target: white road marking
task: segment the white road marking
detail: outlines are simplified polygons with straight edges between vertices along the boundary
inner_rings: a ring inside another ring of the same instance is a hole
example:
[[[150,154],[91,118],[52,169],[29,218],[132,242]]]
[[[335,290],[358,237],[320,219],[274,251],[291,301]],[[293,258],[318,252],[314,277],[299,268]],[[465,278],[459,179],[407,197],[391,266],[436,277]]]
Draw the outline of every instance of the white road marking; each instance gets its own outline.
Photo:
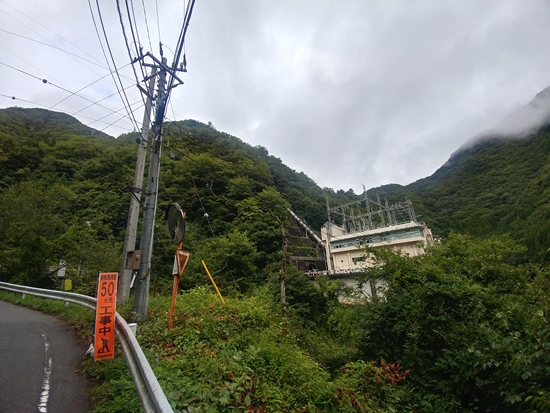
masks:
[[[48,341],[45,332],[42,335],[44,341],[45,357],[44,374],[39,404],[38,405],[38,411],[41,413],[47,413],[47,407],[49,399],[50,383],[51,379],[52,365],[52,360],[49,349],[50,345]]]

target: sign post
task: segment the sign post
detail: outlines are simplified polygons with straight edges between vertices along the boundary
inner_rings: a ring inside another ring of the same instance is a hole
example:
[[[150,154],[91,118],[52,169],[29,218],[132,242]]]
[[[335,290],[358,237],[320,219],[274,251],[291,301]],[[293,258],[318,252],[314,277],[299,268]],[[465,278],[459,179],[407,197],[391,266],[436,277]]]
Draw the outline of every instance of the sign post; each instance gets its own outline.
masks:
[[[112,273],[100,273],[98,282],[97,295],[96,312],[94,334],[94,360],[99,360],[112,359],[114,355],[115,314],[116,312],[116,298],[118,277],[118,273],[114,272]]]
[[[173,273],[174,277],[173,289],[172,294],[171,305],[169,315],[169,320],[168,329],[171,330],[173,326],[173,320],[178,289],[179,283],[180,278],[186,266],[190,256],[190,252],[182,250],[182,244],[180,243],[176,251]]]

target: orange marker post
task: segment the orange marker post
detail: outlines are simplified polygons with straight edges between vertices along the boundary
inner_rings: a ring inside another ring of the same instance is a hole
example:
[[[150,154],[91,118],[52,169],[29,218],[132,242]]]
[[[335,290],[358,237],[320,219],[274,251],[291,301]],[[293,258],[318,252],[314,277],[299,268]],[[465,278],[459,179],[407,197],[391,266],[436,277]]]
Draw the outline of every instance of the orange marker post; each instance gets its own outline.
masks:
[[[118,277],[118,273],[100,273],[98,283],[94,339],[94,360],[99,360],[112,359],[114,355],[115,316],[116,310],[116,297]]]

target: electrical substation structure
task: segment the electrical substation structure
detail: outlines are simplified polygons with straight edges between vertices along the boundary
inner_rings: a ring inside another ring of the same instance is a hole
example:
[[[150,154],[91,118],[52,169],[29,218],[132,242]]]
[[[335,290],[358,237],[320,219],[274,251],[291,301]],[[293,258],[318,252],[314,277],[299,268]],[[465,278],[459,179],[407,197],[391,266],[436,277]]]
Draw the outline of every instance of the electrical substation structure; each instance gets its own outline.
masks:
[[[369,260],[365,253],[365,247],[378,248],[385,248],[389,247],[410,256],[416,256],[423,253],[424,247],[433,242],[433,236],[431,230],[422,222],[418,221],[411,201],[407,199],[403,202],[390,205],[386,199],[383,204],[377,194],[376,200],[369,199],[366,191],[363,199],[334,207],[330,207],[327,199],[327,209],[328,221],[321,227],[321,235],[325,248],[326,272],[331,275],[342,275],[364,271],[375,264]]]

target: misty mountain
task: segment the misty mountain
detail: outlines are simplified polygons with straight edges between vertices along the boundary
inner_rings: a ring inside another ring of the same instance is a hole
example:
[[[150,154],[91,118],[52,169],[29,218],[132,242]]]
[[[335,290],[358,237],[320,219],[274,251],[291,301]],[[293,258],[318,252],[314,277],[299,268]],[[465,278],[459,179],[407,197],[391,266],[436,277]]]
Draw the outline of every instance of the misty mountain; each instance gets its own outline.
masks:
[[[457,154],[482,142],[495,139],[510,138],[522,139],[536,132],[543,127],[550,124],[550,85],[534,97],[531,102],[513,111],[502,119],[500,123],[493,128],[483,131],[467,141],[453,154],[451,155],[451,159]]]
[[[508,234],[525,242],[532,257],[543,258],[550,244],[550,161],[550,87],[535,96],[530,103],[507,116],[496,128],[473,139],[453,153],[447,162],[432,175],[405,186],[394,185],[377,188],[373,190],[393,201],[407,196],[413,201],[417,212],[436,234],[444,236],[453,231],[480,236],[495,234]]]

